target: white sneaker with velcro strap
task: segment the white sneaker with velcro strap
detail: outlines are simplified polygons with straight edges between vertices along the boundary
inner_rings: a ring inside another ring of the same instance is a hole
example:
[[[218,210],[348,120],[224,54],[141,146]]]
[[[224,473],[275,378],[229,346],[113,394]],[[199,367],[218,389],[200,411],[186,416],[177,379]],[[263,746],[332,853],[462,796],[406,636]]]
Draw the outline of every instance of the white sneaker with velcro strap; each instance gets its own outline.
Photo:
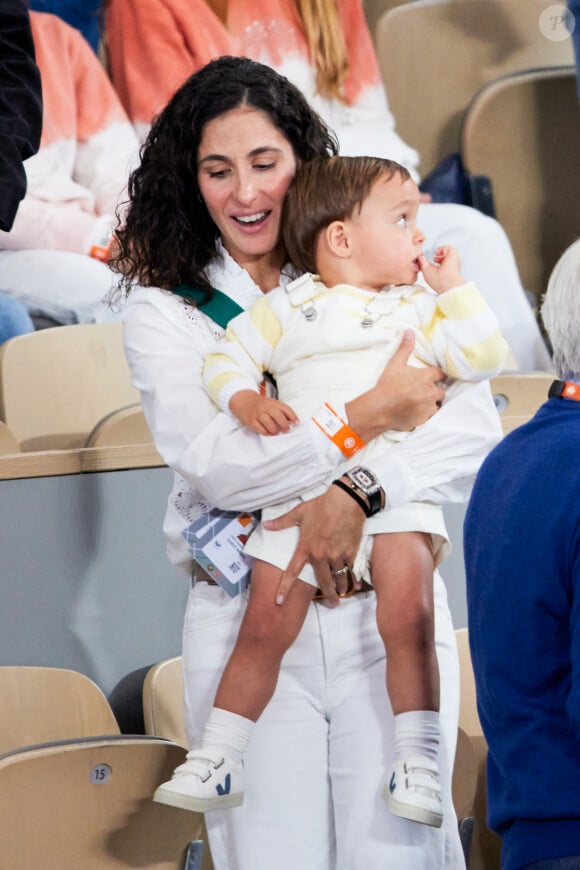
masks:
[[[417,756],[395,762],[390,780],[385,785],[382,795],[394,815],[434,827],[441,827],[443,819],[441,789],[437,764],[429,758]]]
[[[154,793],[153,801],[187,810],[204,813],[212,810],[230,808],[241,805],[243,801],[243,765],[241,761],[234,761],[218,751],[203,749],[188,752],[186,762],[175,769],[172,779],[160,785]]]

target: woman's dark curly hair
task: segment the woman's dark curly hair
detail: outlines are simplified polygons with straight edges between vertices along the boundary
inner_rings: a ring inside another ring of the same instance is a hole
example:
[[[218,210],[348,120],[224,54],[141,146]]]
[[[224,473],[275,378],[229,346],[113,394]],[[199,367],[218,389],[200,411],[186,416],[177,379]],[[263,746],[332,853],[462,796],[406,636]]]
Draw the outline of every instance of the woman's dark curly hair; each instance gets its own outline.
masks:
[[[155,121],[141,150],[139,167],[131,174],[128,187],[129,203],[117,230],[118,247],[110,261],[111,268],[122,275],[120,286],[125,293],[136,283],[170,289],[182,284],[201,288],[212,294],[204,270],[214,255],[217,231],[200,194],[197,178],[197,153],[204,126],[210,121],[233,109],[246,105],[265,112],[291,145],[297,159],[302,162],[334,155],[338,150],[336,139],[297,88],[271,68],[245,58],[225,56],[211,62],[188,79],[176,93]]]

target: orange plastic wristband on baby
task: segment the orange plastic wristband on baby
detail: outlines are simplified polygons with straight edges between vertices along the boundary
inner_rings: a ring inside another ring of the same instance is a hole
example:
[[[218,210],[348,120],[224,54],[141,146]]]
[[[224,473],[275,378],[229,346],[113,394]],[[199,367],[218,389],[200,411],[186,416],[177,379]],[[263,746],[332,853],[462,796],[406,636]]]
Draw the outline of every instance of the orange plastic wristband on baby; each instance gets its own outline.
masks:
[[[313,417],[312,420],[318,427],[341,451],[346,458],[350,457],[364,447],[365,443],[359,435],[340,417],[328,403],[325,403],[326,413],[320,418]]]

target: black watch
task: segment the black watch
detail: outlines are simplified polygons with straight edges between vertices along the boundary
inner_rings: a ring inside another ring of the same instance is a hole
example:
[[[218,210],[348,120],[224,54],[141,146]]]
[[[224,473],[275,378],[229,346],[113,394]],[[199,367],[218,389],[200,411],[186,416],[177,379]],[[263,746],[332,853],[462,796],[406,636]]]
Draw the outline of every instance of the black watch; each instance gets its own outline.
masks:
[[[379,512],[383,507],[383,493],[382,488],[376,476],[368,469],[362,466],[357,466],[345,472],[344,476],[348,478],[353,488],[361,493],[367,498],[369,506],[369,517]]]

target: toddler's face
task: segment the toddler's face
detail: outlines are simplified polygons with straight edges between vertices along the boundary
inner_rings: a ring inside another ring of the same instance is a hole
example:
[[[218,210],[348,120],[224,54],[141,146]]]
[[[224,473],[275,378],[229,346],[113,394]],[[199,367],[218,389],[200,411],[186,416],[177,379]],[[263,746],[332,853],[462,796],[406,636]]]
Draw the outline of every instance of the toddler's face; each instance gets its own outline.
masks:
[[[349,219],[351,240],[360,278],[357,283],[366,289],[377,290],[386,285],[415,284],[420,269],[417,258],[422,251],[424,236],[415,224],[419,205],[419,191],[417,185],[410,179],[404,181],[398,173],[389,179],[385,174],[376,181],[360,210]]]

